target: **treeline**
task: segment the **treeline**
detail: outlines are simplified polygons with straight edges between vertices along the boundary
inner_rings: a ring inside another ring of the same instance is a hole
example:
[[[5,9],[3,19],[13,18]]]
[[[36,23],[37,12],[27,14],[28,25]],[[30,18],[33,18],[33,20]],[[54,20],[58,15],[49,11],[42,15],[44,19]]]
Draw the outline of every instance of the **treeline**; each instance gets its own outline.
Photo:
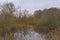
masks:
[[[54,30],[60,26],[60,9],[58,8],[50,8],[48,9],[40,10],[36,10],[34,13],[34,17],[40,19],[40,21],[36,28],[37,31],[40,32],[41,29],[41,33],[43,31],[44,32],[49,32],[49,30]],[[37,30],[37,29],[38,29],[39,30]],[[44,31],[44,29],[45,29],[45,30]]]
[[[48,30],[53,30],[58,27],[60,26],[60,9],[58,8],[51,8],[42,10],[38,10],[34,11],[33,15],[29,14],[28,10],[21,11],[21,7],[20,9],[16,9],[16,8],[13,3],[5,3],[7,4],[3,4],[0,9],[0,32],[5,32],[14,31],[20,29],[22,30],[23,28],[24,32],[27,28],[34,28],[35,31],[40,33],[43,32],[45,32],[43,33],[50,31]]]

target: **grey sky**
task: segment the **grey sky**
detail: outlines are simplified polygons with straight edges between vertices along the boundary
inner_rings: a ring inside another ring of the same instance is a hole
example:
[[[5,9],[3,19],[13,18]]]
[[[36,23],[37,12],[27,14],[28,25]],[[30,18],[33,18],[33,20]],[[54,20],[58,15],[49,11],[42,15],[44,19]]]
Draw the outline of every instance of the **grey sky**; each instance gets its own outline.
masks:
[[[0,0],[0,4],[4,3],[8,1],[8,2],[12,2],[17,6],[21,6],[22,9],[26,9],[30,11],[33,11],[38,9],[42,9],[54,7],[58,7],[59,9],[60,5],[60,0]]]

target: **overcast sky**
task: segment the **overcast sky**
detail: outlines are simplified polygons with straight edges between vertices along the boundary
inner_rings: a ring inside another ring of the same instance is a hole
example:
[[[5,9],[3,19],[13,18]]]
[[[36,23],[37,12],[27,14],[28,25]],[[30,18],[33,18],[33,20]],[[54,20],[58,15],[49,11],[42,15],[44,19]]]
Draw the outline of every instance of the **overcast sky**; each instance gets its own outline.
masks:
[[[17,6],[21,6],[22,9],[26,9],[30,11],[33,11],[38,9],[42,9],[54,7],[58,7],[59,9],[60,5],[60,0],[0,0],[0,4],[7,2],[12,2]]]

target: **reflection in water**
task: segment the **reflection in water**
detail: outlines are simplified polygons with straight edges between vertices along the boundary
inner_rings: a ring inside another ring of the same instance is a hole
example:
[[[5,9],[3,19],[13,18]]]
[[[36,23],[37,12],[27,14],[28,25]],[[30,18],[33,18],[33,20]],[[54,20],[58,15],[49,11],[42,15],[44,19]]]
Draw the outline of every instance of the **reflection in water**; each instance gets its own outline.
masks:
[[[23,32],[21,31],[17,31],[14,35],[15,39],[18,40],[45,40],[45,35],[43,34],[39,34],[34,31],[30,29],[29,29],[27,33],[29,33],[24,36]]]

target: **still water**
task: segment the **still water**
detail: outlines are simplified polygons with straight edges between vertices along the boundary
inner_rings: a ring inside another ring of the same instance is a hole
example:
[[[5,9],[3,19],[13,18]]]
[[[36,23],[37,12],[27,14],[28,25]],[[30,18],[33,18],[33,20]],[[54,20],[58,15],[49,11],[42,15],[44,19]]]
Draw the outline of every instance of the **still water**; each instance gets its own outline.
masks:
[[[27,33],[25,36],[23,32],[18,30],[18,31],[14,33],[15,40],[45,40],[45,35],[44,34],[40,34],[31,29],[29,29],[28,28]]]

